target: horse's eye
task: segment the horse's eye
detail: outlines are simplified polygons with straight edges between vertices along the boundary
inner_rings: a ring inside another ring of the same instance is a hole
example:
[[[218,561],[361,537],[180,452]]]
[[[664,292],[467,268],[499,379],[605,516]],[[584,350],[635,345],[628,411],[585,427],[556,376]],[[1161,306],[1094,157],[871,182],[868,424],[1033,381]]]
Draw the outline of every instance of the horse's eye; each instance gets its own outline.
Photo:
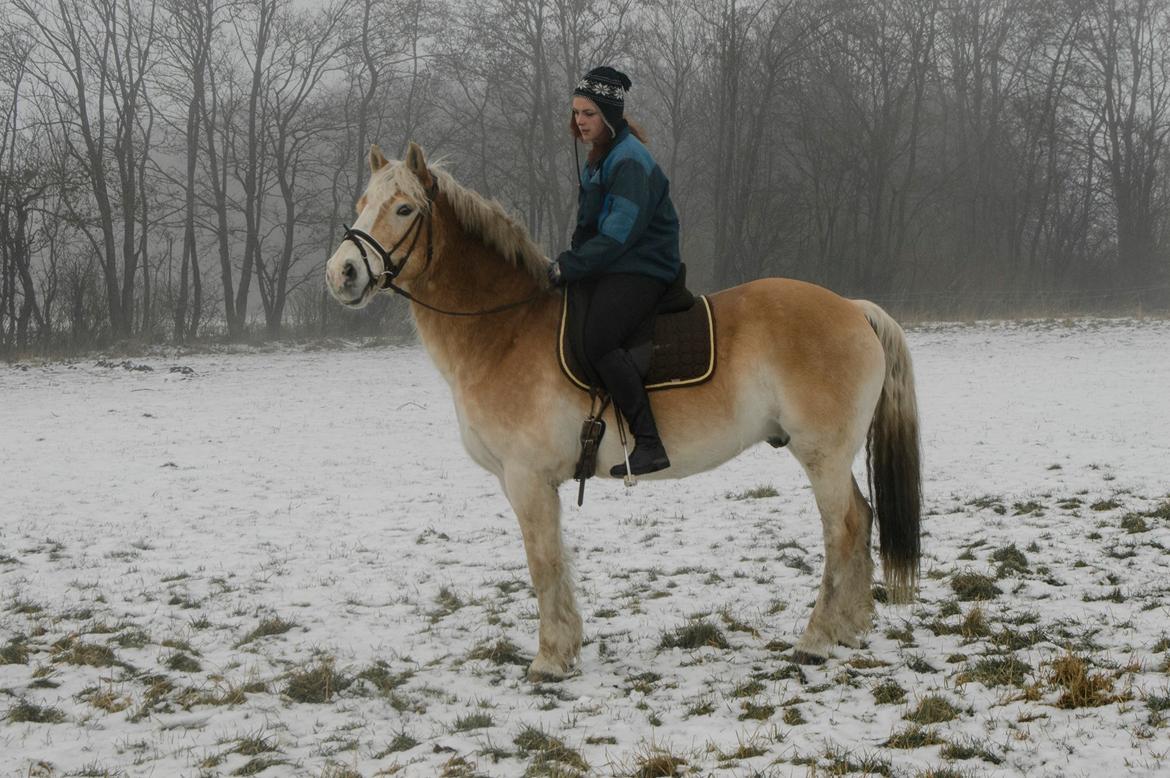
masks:
[[[408,216],[412,211],[411,206],[407,205],[400,205],[396,212],[400,216]]]

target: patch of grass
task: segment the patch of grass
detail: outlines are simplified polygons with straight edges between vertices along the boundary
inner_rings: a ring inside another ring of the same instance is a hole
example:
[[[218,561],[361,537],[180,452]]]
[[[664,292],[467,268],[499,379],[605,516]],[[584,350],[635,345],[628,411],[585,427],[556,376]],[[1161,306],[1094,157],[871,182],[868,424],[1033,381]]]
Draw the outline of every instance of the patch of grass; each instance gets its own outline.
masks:
[[[727,650],[730,646],[720,629],[706,620],[696,621],[675,629],[662,637],[659,645],[659,649],[679,648],[693,650],[705,647],[712,647]]]
[[[82,666],[107,667],[121,664],[118,660],[114,651],[107,646],[69,640],[64,642],[60,642],[53,647],[58,650],[54,656],[54,661],[60,661],[70,664]]]
[[[495,724],[492,716],[485,712],[477,712],[458,717],[454,723],[452,729],[453,732],[463,732],[491,727]]]
[[[27,664],[29,659],[30,653],[24,641],[18,638],[11,638],[0,650],[0,664]]]
[[[618,741],[616,737],[611,735],[596,735],[586,737],[584,742],[588,745],[616,745]]]
[[[915,654],[911,654],[907,656],[906,664],[907,668],[915,672],[922,673],[934,673],[939,671],[920,655]]]
[[[847,662],[848,665],[857,669],[872,669],[889,666],[889,662],[872,657],[855,657]]]
[[[15,703],[5,714],[5,720],[12,723],[47,723],[54,724],[64,722],[66,718],[65,714],[59,709],[49,706],[42,706],[22,698]]]
[[[667,751],[657,748],[646,753],[634,755],[634,769],[630,774],[630,778],[672,778],[685,770],[688,764],[686,760]]]
[[[991,636],[991,640],[1000,650],[1009,651],[1014,651],[1029,647],[1049,639],[1046,633],[1040,628],[1023,631],[1004,626],[1000,631]]]
[[[935,730],[925,729],[916,725],[913,725],[893,734],[886,742],[882,743],[882,747],[901,749],[912,749],[936,745],[946,742]]]
[[[1090,507],[1092,510],[1100,512],[1115,509],[1121,507],[1121,503],[1111,498],[1109,499],[1101,500],[1091,503]]]
[[[978,509],[989,509],[998,514],[1002,515],[1006,513],[1006,509],[999,498],[991,496],[984,496],[967,501],[967,504]]]
[[[261,732],[244,736],[236,740],[236,744],[231,752],[246,756],[254,756],[266,753],[276,752],[278,750],[275,741],[272,737],[266,736]]]
[[[985,637],[990,634],[990,628],[987,623],[985,617],[981,608],[977,606],[972,608],[959,626],[958,631],[960,635],[969,640]]]
[[[977,758],[997,766],[1002,763],[1003,759],[982,742],[970,738],[963,740],[949,743],[944,746],[940,753],[944,759],[953,760],[964,760]]]
[[[740,684],[733,690],[731,696],[735,698],[740,698],[751,697],[763,691],[765,687],[763,683],[757,680],[751,680]]]
[[[411,750],[420,744],[420,741],[413,737],[404,728],[395,734],[385,749],[375,754],[375,759],[381,759],[391,754]]]
[[[1142,512],[1141,515],[1146,518],[1155,518],[1165,520],[1170,520],[1170,499],[1167,499],[1154,508],[1147,511]]]
[[[748,633],[754,637],[759,637],[760,633],[753,627],[748,624],[737,619],[727,608],[720,612],[720,618],[728,630],[734,632]]]
[[[1130,513],[1123,517],[1119,526],[1129,534],[1135,534],[1148,532],[1150,527],[1142,515],[1135,513]]]
[[[121,648],[140,649],[151,643],[152,637],[144,630],[137,628],[130,628],[120,632],[112,641]]]
[[[182,672],[193,673],[201,671],[202,667],[198,660],[183,652],[177,652],[166,660],[166,667],[172,670]]]
[[[796,706],[786,708],[783,717],[783,722],[789,726],[798,726],[806,723],[806,720]]]
[[[728,493],[727,497],[736,501],[751,499],[757,499],[770,498],[779,496],[778,491],[770,485],[763,485],[735,494]]]
[[[44,607],[34,602],[17,598],[12,601],[8,608],[12,613],[24,615],[34,615],[43,611]]]
[[[535,727],[527,726],[514,738],[513,743],[524,753],[531,756],[533,760],[533,768],[547,768],[552,763],[558,763],[580,771],[589,771],[589,765],[577,751],[566,746],[562,741]]]
[[[653,691],[655,684],[663,677],[659,674],[651,671],[648,671],[629,676],[627,690],[631,691],[635,691],[645,695]]]
[[[1151,693],[1146,696],[1146,702],[1147,706],[1151,711],[1161,713],[1170,710],[1170,689],[1168,689],[1166,694],[1161,694]]]
[[[737,718],[742,721],[745,720],[751,720],[764,721],[771,717],[775,711],[775,706],[764,704],[758,705],[749,701],[742,702],[742,712]]]
[[[895,681],[890,678],[873,687],[871,691],[877,704],[897,704],[902,702],[906,694],[906,690]]]
[[[530,661],[520,654],[519,647],[507,638],[501,638],[493,643],[487,642],[479,644],[470,651],[467,658],[471,660],[485,660],[497,665],[508,665],[527,666]]]
[[[275,616],[264,619],[250,632],[236,644],[237,648],[264,637],[283,634],[297,626],[294,622],[286,620],[278,616]]]
[[[256,775],[272,767],[278,766],[287,763],[283,760],[275,757],[267,756],[257,756],[250,760],[244,765],[232,772],[230,775],[235,776],[249,776]]]
[[[1104,673],[1093,673],[1087,660],[1072,653],[1067,653],[1052,662],[1049,682],[1061,689],[1061,695],[1055,704],[1057,708],[1068,709],[1091,707],[1098,707],[1122,700],[1121,696],[1113,694],[1113,679]]]
[[[928,725],[950,721],[958,717],[959,711],[951,702],[941,695],[929,695],[921,699],[915,710],[906,714],[903,718],[921,725]]]
[[[437,609],[429,614],[431,620],[436,621],[454,613],[464,607],[465,603],[458,595],[458,594],[446,586],[442,586],[437,594],[436,599]]]
[[[866,776],[880,775],[885,776],[893,776],[893,771],[889,762],[872,753],[863,753],[855,757],[854,752],[841,748],[831,748],[826,751],[825,756],[829,763],[826,774],[835,776],[853,773],[860,773]]]
[[[404,684],[413,676],[413,672],[408,670],[400,673],[391,672],[389,665],[380,660],[372,666],[357,674],[356,679],[365,681],[372,685],[377,691],[383,694],[391,693]]]
[[[1010,575],[1020,575],[1028,573],[1029,569],[1026,557],[1013,543],[994,551],[990,556],[991,561],[999,563],[996,572],[996,578],[1001,579]]]
[[[997,587],[992,579],[987,576],[973,572],[956,573],[951,580],[951,587],[960,601],[980,601],[993,599],[1002,594],[1002,590]]]
[[[731,762],[758,757],[764,755],[768,752],[766,748],[754,744],[741,742],[735,751],[729,752],[725,752],[721,750],[716,751],[719,762]]]
[[[1037,501],[1032,500],[1028,501],[1022,501],[1013,503],[1013,509],[1014,515],[1034,515],[1038,516],[1043,515],[1045,506]]]
[[[353,682],[353,678],[348,678],[336,672],[331,661],[323,658],[314,666],[307,669],[294,671],[291,675],[288,683],[284,689],[284,694],[297,702],[308,703],[327,703],[331,701],[334,694],[345,689]]]
[[[1032,666],[1010,655],[999,657],[989,657],[981,659],[956,677],[956,682],[960,684],[975,681],[989,687],[1005,685],[1021,687],[1025,684],[1028,674],[1032,672]]]
[[[98,709],[111,713],[116,713],[131,707],[132,701],[129,696],[119,694],[110,686],[98,686],[85,689],[78,695],[78,699],[83,700]]]
[[[715,710],[714,702],[709,698],[704,697],[699,700],[688,707],[685,713],[685,717],[689,718],[694,717],[711,715]]]

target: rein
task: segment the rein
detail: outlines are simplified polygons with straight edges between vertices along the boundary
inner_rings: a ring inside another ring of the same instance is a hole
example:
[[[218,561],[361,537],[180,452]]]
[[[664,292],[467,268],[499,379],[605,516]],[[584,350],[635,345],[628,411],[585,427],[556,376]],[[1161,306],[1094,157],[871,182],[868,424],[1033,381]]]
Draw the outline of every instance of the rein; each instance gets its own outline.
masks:
[[[536,300],[543,291],[539,289],[525,299],[490,308],[473,311],[452,311],[443,309],[422,301],[394,283],[412,256],[421,232],[425,212],[426,232],[426,262],[420,274],[428,269],[433,259],[433,241],[432,218],[433,206],[438,190],[438,184],[436,179],[427,191],[427,208],[419,211],[411,225],[396,243],[387,251],[378,240],[368,233],[351,227],[345,227],[342,243],[349,241],[354,243],[358,249],[372,284],[377,291],[389,290],[429,310],[448,316],[467,317],[488,315],[516,308]],[[366,249],[367,245],[377,253],[383,264],[383,272],[375,276],[370,265]],[[395,265],[394,254],[409,236],[411,241],[400,263]]]

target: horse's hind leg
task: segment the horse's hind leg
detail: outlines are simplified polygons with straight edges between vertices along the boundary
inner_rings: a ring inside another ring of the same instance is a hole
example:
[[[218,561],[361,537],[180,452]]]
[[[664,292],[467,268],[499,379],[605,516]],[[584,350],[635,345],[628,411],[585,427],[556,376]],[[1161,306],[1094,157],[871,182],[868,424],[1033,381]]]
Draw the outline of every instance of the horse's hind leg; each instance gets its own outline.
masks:
[[[821,514],[825,551],[825,562],[820,590],[806,630],[798,642],[793,658],[802,663],[818,663],[824,660],[836,643],[859,648],[864,636],[872,626],[873,606],[871,585],[873,566],[869,548],[872,512],[851,474],[846,459],[843,464],[830,468],[802,462],[811,480],[818,508]]]
[[[578,656],[582,640],[582,621],[576,606],[570,567],[565,555],[560,526],[560,499],[555,487],[530,471],[508,471],[502,479],[505,492],[517,516],[522,534],[531,578],[538,602],[539,622],[539,650],[529,669],[529,675],[533,680],[564,677],[570,671]]]

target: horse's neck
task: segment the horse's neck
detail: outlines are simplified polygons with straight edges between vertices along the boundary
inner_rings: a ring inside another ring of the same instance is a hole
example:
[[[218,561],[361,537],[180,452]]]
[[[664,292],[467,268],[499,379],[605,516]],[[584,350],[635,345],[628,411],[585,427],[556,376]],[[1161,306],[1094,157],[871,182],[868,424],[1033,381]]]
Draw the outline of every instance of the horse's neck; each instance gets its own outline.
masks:
[[[436,230],[435,254],[431,270],[409,291],[421,300],[442,310],[462,312],[481,311],[530,298],[538,291],[538,283],[527,271],[502,258],[498,253],[466,234],[447,208],[436,213],[436,221],[442,221],[441,228]],[[413,302],[412,311],[421,339],[440,371],[451,385],[474,379],[480,371],[499,363],[503,354],[521,334],[523,323],[533,306],[548,303],[541,295],[536,301],[505,311],[476,316],[452,316],[432,311]]]

